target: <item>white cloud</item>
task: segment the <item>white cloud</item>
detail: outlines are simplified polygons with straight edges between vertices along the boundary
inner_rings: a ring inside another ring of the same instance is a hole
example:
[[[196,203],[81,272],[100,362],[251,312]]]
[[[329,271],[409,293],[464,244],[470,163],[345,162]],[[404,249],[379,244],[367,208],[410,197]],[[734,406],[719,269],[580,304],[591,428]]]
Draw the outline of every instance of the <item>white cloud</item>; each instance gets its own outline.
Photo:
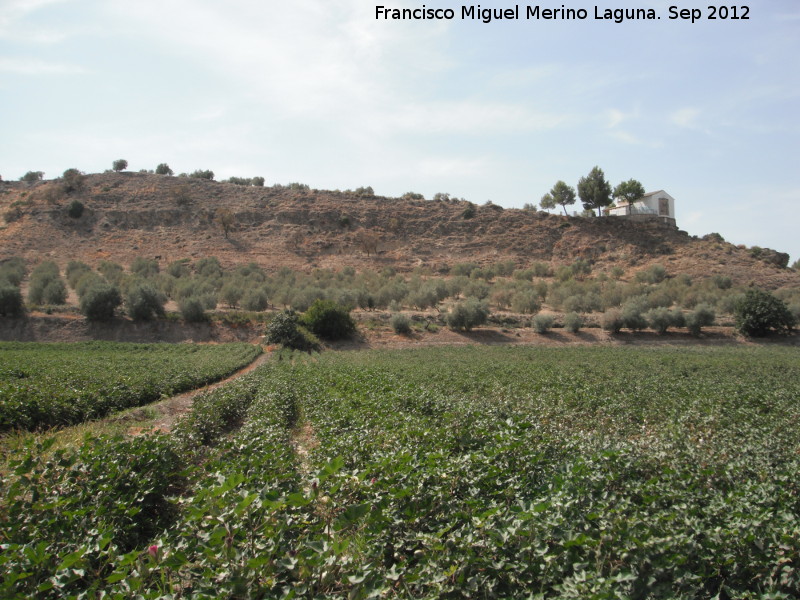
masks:
[[[43,75],[61,75],[84,74],[90,72],[82,66],[63,63],[51,62],[33,58],[12,58],[0,57],[0,72],[34,76]]]
[[[696,108],[688,107],[673,112],[670,116],[670,121],[677,126],[684,128],[695,128],[697,120],[702,112]]]

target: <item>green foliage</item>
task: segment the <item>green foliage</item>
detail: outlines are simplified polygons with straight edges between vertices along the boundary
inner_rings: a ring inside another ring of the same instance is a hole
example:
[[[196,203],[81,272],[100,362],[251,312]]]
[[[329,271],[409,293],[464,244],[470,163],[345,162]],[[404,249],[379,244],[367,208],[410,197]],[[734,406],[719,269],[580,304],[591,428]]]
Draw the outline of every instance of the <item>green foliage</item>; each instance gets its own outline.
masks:
[[[21,178],[20,176],[20,181],[30,183],[41,181],[43,178],[44,173],[41,171],[28,171]]]
[[[511,298],[511,306],[514,312],[525,314],[536,314],[541,308],[541,303],[539,295],[535,290],[529,289],[516,292]]]
[[[542,197],[540,204],[543,209],[550,209],[554,208],[558,205],[562,206],[565,215],[567,215],[567,205],[573,205],[576,201],[576,196],[575,189],[568,185],[563,181],[559,180],[548,193]]]
[[[640,297],[629,299],[623,306],[621,315],[624,327],[634,331],[644,329],[649,325],[643,314],[647,308],[646,300]]]
[[[404,194],[403,193],[402,199],[409,200],[423,200],[425,199],[424,195],[419,193],[413,192],[408,192]]]
[[[245,310],[252,311],[263,311],[267,309],[269,304],[269,300],[265,291],[260,289],[249,289],[244,294],[242,298],[242,306]]]
[[[130,272],[141,277],[146,278],[153,277],[159,273],[159,266],[157,261],[152,259],[147,259],[143,257],[136,257],[130,265],[129,268]]]
[[[485,324],[489,315],[489,310],[487,305],[476,298],[467,298],[465,301],[456,303],[450,310],[446,318],[447,326],[454,330],[460,330],[469,331],[475,327]]]
[[[554,321],[554,316],[547,314],[538,314],[532,318],[531,326],[536,333],[541,334],[545,334],[549,332],[553,325]]]
[[[318,299],[311,306],[302,316],[300,320],[301,324],[314,334],[322,338],[330,340],[337,340],[349,337],[355,333],[356,326],[349,309],[330,300]]]
[[[665,307],[658,307],[650,310],[644,315],[649,327],[654,330],[659,334],[665,334],[669,327],[678,327],[683,326],[684,321],[682,312],[678,309],[672,311]]]
[[[576,333],[580,330],[583,325],[583,320],[580,315],[575,312],[570,312],[565,315],[563,324],[565,329],[569,332]]]
[[[76,199],[73,199],[67,207],[67,214],[70,218],[77,219],[82,216],[84,211],[84,207],[83,203]]]
[[[687,328],[691,334],[696,336],[700,334],[703,327],[713,325],[716,317],[715,312],[710,306],[704,303],[701,303],[696,306],[694,310],[685,316],[685,323]]]
[[[466,208],[462,211],[461,215],[463,219],[470,219],[474,218],[477,213],[476,207],[473,203],[469,202]]]
[[[586,177],[582,177],[579,181],[577,187],[578,194],[583,204],[584,209],[589,210],[598,210],[610,205],[612,201],[611,196],[611,186],[606,180],[603,172],[599,167],[595,166]]]
[[[621,311],[617,309],[611,309],[604,312],[601,318],[601,328],[605,331],[616,334],[620,332],[625,323]]]
[[[209,180],[214,180],[214,173],[210,170],[206,170],[198,169],[189,174],[189,178],[195,178]]]
[[[139,321],[145,321],[165,316],[164,305],[166,301],[166,297],[149,283],[143,282],[134,283],[125,296],[125,306],[127,314],[133,319]]]
[[[64,192],[68,194],[82,189],[85,184],[86,176],[82,172],[75,168],[71,168],[66,170],[65,170],[62,176],[62,188]]]
[[[109,261],[101,261],[97,268],[100,274],[111,284],[118,285],[121,283],[123,276],[123,267],[117,263]]]
[[[116,310],[122,303],[122,297],[120,291],[116,286],[103,282],[97,282],[85,290],[80,299],[80,312],[88,319],[94,321],[107,321],[113,319]]]
[[[19,287],[26,274],[27,271],[24,259],[20,257],[12,257],[0,262],[0,281],[6,281],[14,286]]]
[[[3,555],[0,565],[0,596],[5,598],[130,597],[265,598],[279,597],[518,598],[789,598],[797,596],[798,515],[797,510],[800,437],[793,423],[800,383],[796,354],[792,348],[687,348],[644,351],[628,348],[502,348],[482,347],[326,354],[312,357],[285,353],[233,383],[199,396],[173,436],[89,440],[73,451],[56,451],[45,443],[12,455],[2,473]]]
[[[766,336],[771,332],[783,332],[790,331],[795,323],[795,319],[785,303],[768,291],[757,288],[749,288],[743,298],[736,303],[734,314],[736,327],[739,332],[747,336],[756,337]]]
[[[188,322],[192,323],[207,322],[207,316],[205,312],[206,306],[202,298],[195,296],[190,296],[183,299],[179,302],[179,310],[183,319]]]
[[[121,172],[127,169],[128,165],[127,160],[123,159],[118,159],[113,161],[112,166],[113,171],[117,172]]]
[[[173,176],[173,171],[167,163],[160,163],[155,170],[155,174],[162,175]]]
[[[0,316],[17,317],[24,313],[23,299],[19,288],[13,284],[0,280]]]
[[[303,327],[300,323],[298,317],[294,311],[285,311],[275,315],[268,325],[265,331],[265,340],[271,344],[279,344],[286,348],[310,352],[319,349],[320,345],[316,337]]]
[[[409,335],[412,331],[411,322],[407,315],[400,313],[396,313],[391,316],[390,323],[392,328],[395,333],[402,335]]]
[[[658,284],[665,280],[667,273],[665,267],[659,264],[655,264],[647,269],[636,273],[635,278],[636,281],[641,283]]]
[[[130,407],[143,405],[168,395],[199,387],[222,378],[252,361],[259,352],[258,347],[247,344],[199,345],[185,344],[132,344],[108,342],[61,343],[2,342],[0,350],[0,432],[12,429],[38,429],[79,423]]]
[[[256,176],[251,179],[251,184],[256,187],[264,187],[265,183],[265,178],[261,176]]]
[[[31,304],[43,304],[60,305],[65,303],[67,296],[67,291],[65,283],[61,277],[58,266],[53,261],[44,261],[37,266],[31,274],[28,290],[28,302]]]
[[[87,264],[81,261],[71,260],[68,263],[65,269],[65,275],[68,283],[71,288],[75,289],[78,282],[82,276],[91,271],[91,267]]]
[[[621,202],[626,203],[630,206],[645,195],[645,190],[642,184],[638,181],[634,179],[630,179],[630,180],[622,182],[615,187],[613,191],[613,197]]]

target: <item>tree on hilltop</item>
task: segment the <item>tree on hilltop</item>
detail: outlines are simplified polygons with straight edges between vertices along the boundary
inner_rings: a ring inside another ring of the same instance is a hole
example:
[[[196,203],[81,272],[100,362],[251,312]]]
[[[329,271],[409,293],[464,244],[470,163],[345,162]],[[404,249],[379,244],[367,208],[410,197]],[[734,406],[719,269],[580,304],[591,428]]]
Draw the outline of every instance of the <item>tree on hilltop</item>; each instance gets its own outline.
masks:
[[[566,206],[575,204],[576,198],[575,189],[568,185],[563,181],[559,180],[548,193],[543,196],[540,202],[540,206],[544,209],[551,209],[560,204],[567,216]]]
[[[126,170],[128,166],[127,160],[123,159],[118,159],[112,162],[112,167],[115,172],[120,172]]]
[[[585,210],[597,210],[599,213],[601,209],[610,205],[612,201],[612,192],[610,184],[606,180],[603,171],[596,165],[586,177],[582,177],[579,181],[577,187],[577,191]]]
[[[627,180],[629,181],[622,182],[615,187],[613,193],[613,197],[618,200],[628,204],[628,213],[630,214],[633,203],[642,198],[645,194],[645,190],[642,184],[638,181],[634,179]]]

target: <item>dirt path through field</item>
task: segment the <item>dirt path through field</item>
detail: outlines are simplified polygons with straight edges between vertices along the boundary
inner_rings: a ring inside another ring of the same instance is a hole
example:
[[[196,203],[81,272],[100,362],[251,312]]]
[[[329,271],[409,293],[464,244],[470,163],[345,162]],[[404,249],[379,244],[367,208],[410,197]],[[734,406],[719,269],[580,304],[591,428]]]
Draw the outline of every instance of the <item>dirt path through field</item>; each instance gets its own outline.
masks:
[[[225,385],[252,371],[270,359],[271,354],[267,352],[258,356],[253,362],[226,378],[203,387],[176,395],[161,401],[144,406],[130,413],[129,417],[134,420],[156,410],[157,415],[154,421],[146,427],[134,426],[129,429],[129,435],[140,435],[145,433],[158,431],[168,433],[179,419],[190,411],[195,397],[199,394],[204,393]]]

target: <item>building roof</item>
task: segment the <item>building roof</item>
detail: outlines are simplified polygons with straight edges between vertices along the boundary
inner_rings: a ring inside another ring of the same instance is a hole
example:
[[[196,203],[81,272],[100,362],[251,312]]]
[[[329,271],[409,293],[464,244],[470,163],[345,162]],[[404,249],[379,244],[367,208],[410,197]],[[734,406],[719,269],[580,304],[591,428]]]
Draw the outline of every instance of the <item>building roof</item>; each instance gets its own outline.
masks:
[[[659,191],[648,192],[643,195],[642,198],[655,195],[661,193],[667,193],[663,190],[657,190]]]

